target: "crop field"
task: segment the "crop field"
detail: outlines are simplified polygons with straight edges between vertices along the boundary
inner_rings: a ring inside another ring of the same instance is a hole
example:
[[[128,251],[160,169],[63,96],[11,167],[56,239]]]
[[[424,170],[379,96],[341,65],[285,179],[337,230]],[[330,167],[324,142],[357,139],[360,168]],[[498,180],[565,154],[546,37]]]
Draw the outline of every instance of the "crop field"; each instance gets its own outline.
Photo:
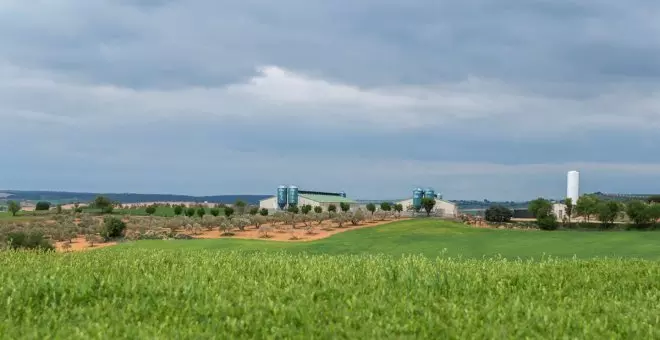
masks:
[[[121,244],[118,248],[175,249],[179,248],[190,249],[254,250],[273,251],[285,250],[291,253],[330,254],[373,254],[380,253],[398,256],[405,254],[420,254],[430,257],[445,255],[454,257],[477,258],[500,256],[511,259],[539,259],[545,256],[567,258],[620,257],[652,259],[660,260],[660,233],[635,231],[595,232],[557,231],[553,232],[541,231],[505,230],[469,227],[455,222],[432,219],[415,219],[389,223],[384,225],[348,231],[315,242],[278,242],[259,240],[244,240],[227,238],[219,239],[177,240],[144,240]]]
[[[323,255],[178,249],[164,250],[107,248],[83,253],[60,253],[0,252],[0,309],[4,315],[0,320],[0,333],[5,338],[65,338],[70,339],[141,338],[196,339],[202,338],[373,339],[455,339],[538,338],[647,339],[660,338],[660,316],[656,313],[660,300],[660,265],[644,260],[594,259],[590,260],[552,259],[529,261],[498,259],[467,260],[418,256],[356,255]]]

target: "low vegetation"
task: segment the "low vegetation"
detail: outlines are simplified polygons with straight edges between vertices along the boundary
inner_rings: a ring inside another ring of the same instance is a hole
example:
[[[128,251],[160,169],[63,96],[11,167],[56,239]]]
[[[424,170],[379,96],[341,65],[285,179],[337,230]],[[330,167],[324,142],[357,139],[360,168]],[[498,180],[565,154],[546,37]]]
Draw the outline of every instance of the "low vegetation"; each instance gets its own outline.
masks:
[[[417,256],[393,257],[382,255],[310,255],[304,254],[194,250],[103,249],[99,251],[71,254],[37,253],[12,251],[0,253],[0,295],[12,298],[0,299],[0,309],[6,312],[0,322],[3,338],[147,338],[196,339],[221,337],[235,339],[252,338],[437,339],[551,338],[652,339],[660,337],[660,326],[656,313],[660,298],[660,269],[655,262],[616,259],[572,260],[547,259],[537,262],[497,259],[463,260]]]

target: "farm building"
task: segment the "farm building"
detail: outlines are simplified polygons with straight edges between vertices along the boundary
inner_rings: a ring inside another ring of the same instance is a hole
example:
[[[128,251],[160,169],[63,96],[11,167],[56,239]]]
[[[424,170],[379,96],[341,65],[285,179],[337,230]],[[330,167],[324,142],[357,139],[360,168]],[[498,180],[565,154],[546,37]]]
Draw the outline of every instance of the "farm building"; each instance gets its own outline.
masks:
[[[435,198],[435,205],[433,209],[433,213],[445,217],[456,217],[458,214],[458,210],[456,204],[441,199]],[[405,210],[412,209],[413,205],[413,198],[409,198],[401,201],[395,202],[397,204],[401,204]],[[421,210],[423,211],[423,207]]]
[[[269,210],[285,210],[292,205],[300,206],[309,205],[313,207],[320,206],[324,211],[328,211],[329,205],[335,205],[339,211],[341,202],[349,204],[352,210],[358,209],[359,205],[356,201],[346,197],[344,192],[337,193],[331,192],[310,191],[300,190],[294,186],[286,187],[282,186],[278,188],[278,194],[276,195],[259,201],[259,207]]]

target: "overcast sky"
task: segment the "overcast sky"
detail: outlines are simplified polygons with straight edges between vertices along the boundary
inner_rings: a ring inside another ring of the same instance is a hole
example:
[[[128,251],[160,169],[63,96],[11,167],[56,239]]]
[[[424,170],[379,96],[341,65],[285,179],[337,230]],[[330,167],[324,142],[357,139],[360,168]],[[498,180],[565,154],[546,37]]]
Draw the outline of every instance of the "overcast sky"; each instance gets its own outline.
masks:
[[[354,198],[397,198],[409,196],[414,186],[432,187],[449,199],[527,199],[540,196],[558,198],[565,196],[567,170],[581,171],[581,192],[660,192],[660,1],[654,0],[497,0],[442,1],[438,0],[241,0],[2,0],[0,4],[0,141],[4,148],[0,164],[0,188],[116,192],[206,194],[270,194],[281,184],[296,184],[302,189],[347,191]]]

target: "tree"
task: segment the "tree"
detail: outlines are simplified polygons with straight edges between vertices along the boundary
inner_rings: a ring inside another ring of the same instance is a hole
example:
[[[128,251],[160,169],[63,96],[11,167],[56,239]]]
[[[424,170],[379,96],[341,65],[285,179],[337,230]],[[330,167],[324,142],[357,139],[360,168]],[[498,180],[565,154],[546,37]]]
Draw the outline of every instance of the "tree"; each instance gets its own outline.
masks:
[[[234,214],[234,210],[233,208],[228,206],[229,207],[225,207],[224,212],[224,213],[227,218],[232,218],[230,217]]]
[[[528,205],[528,209],[532,215],[536,218],[546,216],[552,212],[552,206],[551,202],[543,198],[537,198],[536,200],[530,201]]]
[[[174,213],[176,216],[180,216],[183,212],[183,206],[181,205],[175,205],[173,208]]]
[[[238,215],[241,215],[245,213],[245,209],[247,205],[247,203],[239,199],[235,202],[234,206]]]
[[[305,215],[306,215],[310,212],[311,212],[313,208],[312,207],[311,205],[303,205],[301,208],[301,212]]]
[[[92,204],[94,208],[101,209],[102,214],[103,213],[112,213],[114,206],[113,207],[113,202],[107,198],[103,196],[97,196],[93,202]]]
[[[565,213],[569,223],[571,223],[571,218],[573,214],[574,203],[572,199],[573,198],[567,197],[564,202],[566,207],[565,208]]]
[[[348,212],[350,209],[350,204],[345,202],[340,202],[340,208],[342,212]]]
[[[153,205],[148,206],[145,210],[145,211],[149,216],[153,215],[156,211],[156,207]]]
[[[260,208],[259,214],[262,216],[268,216],[269,212],[268,209],[264,208],[262,208],[261,210]]]
[[[364,220],[364,215],[361,209],[356,209],[358,210],[354,211],[350,218],[351,223],[355,226],[359,225],[360,222]]]
[[[430,214],[434,207],[436,203],[435,199],[430,197],[423,197],[421,203],[422,207],[423,207],[427,214],[427,217],[431,215]]]
[[[388,212],[392,210],[392,205],[388,202],[382,202],[380,205],[381,210],[384,211]]]
[[[641,227],[646,226],[650,224],[652,219],[650,206],[643,201],[635,200],[627,203],[625,211],[628,217],[633,223],[637,227]]]
[[[185,213],[187,217],[193,217],[195,215],[196,211],[197,210],[193,207],[188,207],[185,211]]]
[[[322,213],[323,211],[323,210],[321,206],[315,206],[314,208],[314,212],[318,214]]]
[[[657,223],[657,222],[660,218],[660,204],[654,203],[653,203],[648,206],[648,213],[650,218],[653,223]]]
[[[206,213],[206,211],[204,207],[199,207],[196,212],[199,217],[202,218],[203,218],[203,217]]]
[[[612,227],[617,217],[619,217],[622,210],[621,204],[615,201],[608,201],[606,202],[601,202],[598,206],[598,217],[604,227],[607,228]]]
[[[216,207],[210,209],[210,214],[215,217],[217,217],[220,213],[220,209]]]
[[[584,217],[587,222],[589,222],[592,216],[598,214],[598,208],[600,201],[596,196],[590,195],[582,195],[578,200],[575,208],[577,215]]]
[[[396,213],[398,219],[400,217],[403,210],[403,205],[401,204],[395,204],[393,208]]]
[[[44,201],[38,201],[35,207],[36,212],[37,211],[46,211],[50,210],[51,204],[50,202]]]
[[[12,213],[12,216],[16,216],[16,215],[21,209],[21,204],[17,202],[12,200],[7,202],[8,210],[8,211]]]
[[[372,217],[376,210],[376,208],[375,204],[371,203],[368,203],[366,206],[367,211],[369,211],[371,213]]]
[[[650,203],[660,203],[660,195],[653,195],[649,197],[648,197],[647,201]]]
[[[109,216],[104,219],[103,227],[101,232],[101,236],[106,240],[122,236],[126,228],[126,224],[120,219],[112,216]]]
[[[254,207],[250,208],[249,214],[253,216],[257,215],[259,212],[259,208],[257,207]]]
[[[512,218],[513,214],[511,210],[501,205],[496,205],[488,208],[485,212],[485,220],[489,222],[494,222],[501,223],[510,222],[511,218]]]
[[[290,213],[294,214],[298,214],[300,210],[299,209],[298,207],[294,205],[290,205],[287,210]]]
[[[332,213],[336,213],[337,209],[336,205],[332,204],[331,203],[328,207],[328,212],[332,214]]]

